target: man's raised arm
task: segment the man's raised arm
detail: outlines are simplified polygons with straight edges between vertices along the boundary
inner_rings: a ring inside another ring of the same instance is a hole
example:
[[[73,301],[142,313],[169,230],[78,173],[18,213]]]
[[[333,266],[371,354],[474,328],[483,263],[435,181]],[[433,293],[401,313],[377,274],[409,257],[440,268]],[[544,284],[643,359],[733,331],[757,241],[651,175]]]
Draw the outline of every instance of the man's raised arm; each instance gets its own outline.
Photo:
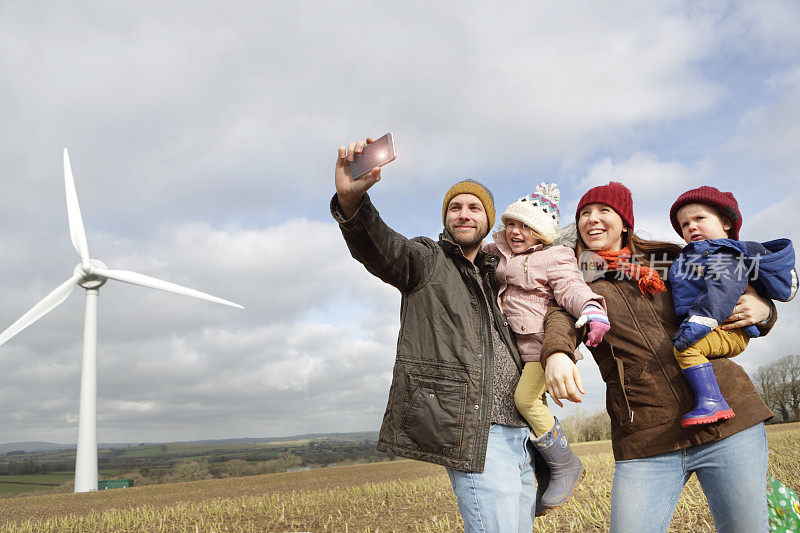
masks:
[[[351,178],[350,164],[355,153],[360,153],[366,145],[372,142],[372,138],[367,138],[366,142],[360,141],[339,147],[335,171],[336,194],[331,201],[331,212],[339,224],[351,255],[365,266],[369,272],[404,292],[409,292],[422,284],[433,265],[431,261],[435,252],[430,246],[437,246],[431,240],[427,245],[417,241],[411,241],[388,227],[381,219],[377,211],[372,205],[366,191],[381,179],[381,169],[377,167],[355,181]]]

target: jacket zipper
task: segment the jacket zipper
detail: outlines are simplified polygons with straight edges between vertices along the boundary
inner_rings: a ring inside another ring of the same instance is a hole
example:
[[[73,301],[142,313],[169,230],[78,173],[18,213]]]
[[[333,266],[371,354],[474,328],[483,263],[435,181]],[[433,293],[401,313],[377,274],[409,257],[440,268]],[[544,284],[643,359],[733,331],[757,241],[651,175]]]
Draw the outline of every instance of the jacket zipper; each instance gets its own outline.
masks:
[[[530,256],[531,255],[527,255],[523,264],[524,269],[524,273],[525,283],[527,286],[528,282],[528,260]]]
[[[486,328],[491,327],[488,317],[489,311],[486,307],[488,298],[485,294],[481,282],[481,270],[473,263],[473,275],[469,275],[478,305],[481,325],[481,342],[484,353],[484,371],[481,376],[482,384],[482,393],[481,404],[479,413],[480,427],[487,429],[484,436],[484,430],[479,431],[476,441],[476,450],[475,463],[468,468],[473,469],[485,463],[486,444],[488,444],[488,430],[491,424],[492,408],[493,383],[487,384],[487,375],[491,376],[493,372],[493,348],[491,338],[491,332]],[[486,405],[490,406],[488,416],[485,410]]]
[[[626,406],[629,412],[630,416],[630,423],[633,423],[634,417],[634,412],[630,405],[626,390],[624,371],[624,365],[620,383],[621,391],[625,400]],[[612,358],[616,366],[617,359],[614,354],[613,347],[609,344],[610,349]]]
[[[494,351],[492,343],[491,332],[489,329],[491,326],[488,315],[490,311],[485,305],[492,303],[488,301],[489,296],[485,294],[481,281],[481,274],[480,269],[477,269],[477,276],[475,280],[480,298],[482,333],[484,337],[484,358],[486,370],[483,374],[482,384],[483,392],[481,416],[487,417],[482,421],[486,428],[490,429],[493,412],[493,373]],[[488,430],[484,441],[481,446],[482,451],[479,455],[478,464],[484,465],[485,461],[486,446],[488,445]],[[488,404],[489,408],[488,416],[484,411],[483,407]],[[491,379],[487,380],[487,374]]]

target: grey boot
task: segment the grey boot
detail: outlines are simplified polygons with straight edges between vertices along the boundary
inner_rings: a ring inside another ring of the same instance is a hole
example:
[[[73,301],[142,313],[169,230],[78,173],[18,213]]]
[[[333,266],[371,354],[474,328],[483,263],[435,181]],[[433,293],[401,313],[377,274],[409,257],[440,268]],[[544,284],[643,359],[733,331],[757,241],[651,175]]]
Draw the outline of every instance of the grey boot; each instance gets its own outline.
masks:
[[[553,509],[563,506],[572,496],[574,490],[585,475],[585,470],[580,460],[572,451],[559,422],[556,418],[554,426],[542,437],[533,441],[535,447],[550,468],[550,479],[546,489],[541,498],[541,505],[548,509]]]
[[[543,457],[534,447],[532,453],[534,460],[534,468],[536,483],[535,517],[543,516],[550,510],[543,505],[542,501],[542,497],[548,487],[550,479],[550,469]],[[532,433],[531,442],[535,442]]]

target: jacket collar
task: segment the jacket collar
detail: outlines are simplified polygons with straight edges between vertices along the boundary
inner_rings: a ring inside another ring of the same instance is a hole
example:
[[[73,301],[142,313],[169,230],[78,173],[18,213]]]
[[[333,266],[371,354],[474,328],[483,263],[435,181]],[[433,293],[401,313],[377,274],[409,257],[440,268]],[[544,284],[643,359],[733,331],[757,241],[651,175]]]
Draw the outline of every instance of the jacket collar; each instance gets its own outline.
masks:
[[[439,243],[447,255],[454,259],[459,258],[464,261],[470,262],[463,254],[461,247],[455,243],[452,237],[445,228],[439,236]],[[487,270],[494,271],[498,263],[498,257],[492,254],[486,253],[480,248],[475,260],[475,265],[483,272]]]

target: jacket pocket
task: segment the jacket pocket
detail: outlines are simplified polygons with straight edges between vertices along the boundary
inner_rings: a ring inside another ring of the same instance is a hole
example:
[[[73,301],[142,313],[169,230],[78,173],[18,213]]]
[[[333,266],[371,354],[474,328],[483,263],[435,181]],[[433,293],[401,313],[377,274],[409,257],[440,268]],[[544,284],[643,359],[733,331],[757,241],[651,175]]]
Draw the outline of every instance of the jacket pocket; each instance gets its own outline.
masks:
[[[614,356],[612,348],[612,355],[599,363],[601,375],[606,383],[606,405],[612,424],[630,433],[649,428],[663,423],[670,418],[670,410],[665,404],[661,392],[652,375],[637,363],[624,361]]]
[[[407,374],[407,383],[404,409],[400,426],[396,434],[396,445],[449,457],[460,457],[467,395],[467,383],[411,374]]]
[[[527,314],[507,314],[506,317],[509,326],[514,333],[521,334],[544,333],[544,312],[532,311]]]

